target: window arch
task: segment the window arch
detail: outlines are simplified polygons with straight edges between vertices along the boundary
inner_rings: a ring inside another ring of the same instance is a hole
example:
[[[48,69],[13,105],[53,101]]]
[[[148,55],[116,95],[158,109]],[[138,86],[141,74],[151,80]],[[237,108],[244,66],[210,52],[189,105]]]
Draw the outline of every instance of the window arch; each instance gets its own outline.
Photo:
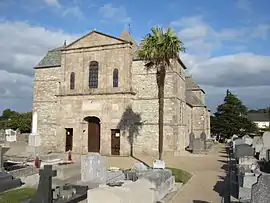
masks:
[[[118,69],[114,69],[113,72],[113,87],[118,87]]]
[[[92,61],[90,62],[89,71],[89,88],[98,88],[98,65],[99,65],[97,61]]]
[[[70,75],[70,89],[73,89],[71,90],[75,89],[75,74],[73,71]]]

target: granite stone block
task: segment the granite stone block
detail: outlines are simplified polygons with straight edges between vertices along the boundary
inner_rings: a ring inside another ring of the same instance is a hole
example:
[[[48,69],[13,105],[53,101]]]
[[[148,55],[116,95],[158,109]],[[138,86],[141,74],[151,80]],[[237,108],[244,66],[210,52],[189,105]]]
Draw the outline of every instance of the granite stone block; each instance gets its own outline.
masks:
[[[81,157],[81,180],[86,182],[90,181],[102,183],[106,183],[107,176],[106,161],[104,156],[96,155],[84,155],[82,156]]]

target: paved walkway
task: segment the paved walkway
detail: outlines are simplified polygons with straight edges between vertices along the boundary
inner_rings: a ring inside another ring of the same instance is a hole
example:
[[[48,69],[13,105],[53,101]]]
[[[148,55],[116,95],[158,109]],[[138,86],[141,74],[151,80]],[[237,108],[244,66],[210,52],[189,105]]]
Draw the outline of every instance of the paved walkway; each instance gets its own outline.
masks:
[[[225,186],[224,177],[225,179],[226,174],[227,156],[226,158],[225,147],[222,145],[217,145],[209,155],[205,156],[201,156],[193,157],[189,159],[186,157],[181,160],[177,166],[193,174],[193,176],[189,182],[183,187],[181,192],[180,192],[171,203],[220,203],[222,198],[221,196],[223,193]]]

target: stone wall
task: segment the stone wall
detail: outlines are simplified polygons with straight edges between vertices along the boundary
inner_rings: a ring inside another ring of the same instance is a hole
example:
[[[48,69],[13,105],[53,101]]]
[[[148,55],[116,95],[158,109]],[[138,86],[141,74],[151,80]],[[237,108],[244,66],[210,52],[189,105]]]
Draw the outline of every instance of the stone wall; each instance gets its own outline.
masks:
[[[119,126],[124,113],[130,107],[132,108],[131,102],[131,97],[127,95],[126,96],[118,95],[88,95],[86,96],[65,96],[61,98],[61,109],[59,110],[61,113],[57,115],[58,125],[56,138],[54,140],[58,145],[58,150],[63,151],[65,150],[65,128],[73,128],[73,151],[76,153],[87,153],[88,148],[88,123],[84,119],[85,117],[90,116],[94,116],[100,118],[101,127],[100,131],[101,137],[101,147],[100,152],[105,155],[110,155],[111,151],[111,129],[116,129],[120,128],[121,132],[121,144],[120,149],[121,147],[120,155],[129,155],[129,149],[130,149],[127,137],[128,135],[129,128],[125,126]],[[136,119],[137,112],[135,112],[131,109],[133,113],[132,113],[131,117]]]
[[[193,118],[192,121],[192,127],[195,137],[196,138],[200,137],[200,135],[203,131],[204,129],[205,131],[205,107],[193,107],[192,110],[192,115],[193,113],[192,118]],[[202,116],[204,116],[204,120],[202,120]]]
[[[62,74],[61,83],[61,95],[68,95],[85,94],[94,93],[96,94],[101,93],[116,93],[131,90],[131,77],[130,70],[132,58],[131,53],[131,47],[128,43],[123,45],[114,45],[103,47],[86,48],[82,50],[72,50],[62,51],[61,70]],[[91,61],[96,61],[99,63],[98,84],[98,88],[94,88],[90,89],[88,85],[89,83],[89,66]],[[118,88],[113,88],[113,69],[118,69],[119,73]],[[71,72],[75,72],[75,88],[70,90],[70,76]]]
[[[57,143],[54,142],[55,137],[56,133],[56,115],[58,100],[56,96],[59,92],[59,86],[60,76],[59,71],[60,67],[56,67],[52,68],[39,68],[35,69],[34,89],[33,98],[33,107],[32,112],[37,111],[37,127],[38,125],[37,131],[38,135],[41,135],[41,141],[44,147],[49,146],[54,151],[57,147]]]
[[[194,89],[192,90],[193,94],[194,94],[199,98],[203,105],[205,105],[205,93],[200,89]]]
[[[133,100],[133,108],[136,112],[140,112],[144,123],[142,127],[142,140],[138,139],[136,143],[136,150],[140,153],[139,151],[157,154],[158,146],[158,90],[156,82],[156,70],[154,69],[147,70],[143,61],[133,61],[132,70],[132,85],[136,94]],[[172,67],[168,68],[165,80],[164,109],[164,149],[165,153],[175,154],[185,147],[186,134],[184,124],[184,119],[185,93],[185,83],[184,70],[178,62],[172,62]],[[144,144],[147,143],[147,146]]]

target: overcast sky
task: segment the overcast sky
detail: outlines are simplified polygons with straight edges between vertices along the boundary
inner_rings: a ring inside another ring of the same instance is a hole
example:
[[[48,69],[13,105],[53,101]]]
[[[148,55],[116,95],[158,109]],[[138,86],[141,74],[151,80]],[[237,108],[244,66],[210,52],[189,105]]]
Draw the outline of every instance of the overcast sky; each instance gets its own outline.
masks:
[[[249,0],[228,0],[224,1],[208,0],[192,0],[188,1],[180,0],[170,0],[166,1],[156,0],[143,1],[139,0],[133,2],[129,1],[84,0],[0,0],[0,111],[8,107],[17,111],[30,111],[32,106],[33,78],[33,67],[39,62],[49,49],[62,45],[65,39],[70,42],[95,28],[99,31],[118,36],[131,23],[131,33],[137,41],[147,34],[152,26],[157,25],[174,28],[188,50],[180,56],[188,68],[188,74],[191,74],[206,92],[207,105],[215,112],[217,105],[222,103],[227,88],[240,97],[249,108],[263,108],[270,105],[270,17],[269,11],[270,1],[266,0],[255,1]]]

